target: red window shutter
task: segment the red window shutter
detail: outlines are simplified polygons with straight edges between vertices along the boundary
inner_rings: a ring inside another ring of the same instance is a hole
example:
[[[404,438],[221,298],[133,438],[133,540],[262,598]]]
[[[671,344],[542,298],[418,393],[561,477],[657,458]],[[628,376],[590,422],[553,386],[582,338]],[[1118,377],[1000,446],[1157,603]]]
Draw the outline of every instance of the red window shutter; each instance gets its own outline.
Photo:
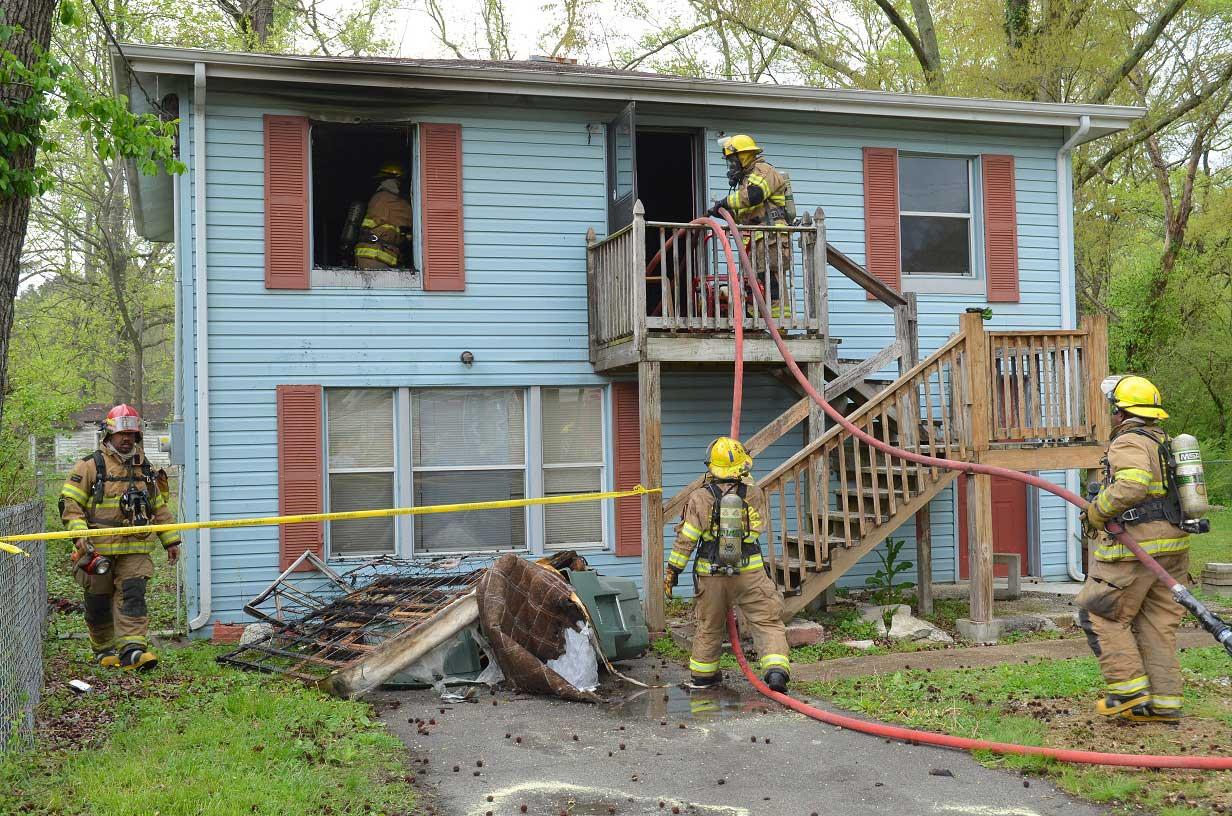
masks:
[[[899,217],[898,154],[895,148],[864,147],[863,153],[866,254],[866,270],[894,290],[901,290],[900,222]],[[873,299],[871,292],[867,298]]]
[[[315,385],[281,385],[276,388],[279,514],[284,516],[323,512],[323,474],[322,387]],[[307,550],[323,557],[323,522],[280,525],[280,569],[285,569]]]
[[[421,196],[423,204],[422,251],[425,291],[464,291],[465,284],[463,214],[461,126],[456,124],[425,124],[420,125],[421,155]]]
[[[309,289],[308,158],[309,121],[306,117],[268,115],[264,115],[265,152],[265,288],[278,289]]]
[[[627,490],[636,486],[641,478],[640,455],[640,427],[638,389],[636,382],[613,383],[612,389],[614,441],[614,485],[616,490]],[[641,500],[639,496],[616,500],[616,538],[615,551],[617,556],[640,556],[642,551],[641,510]]]
[[[1017,244],[1014,157],[1010,155],[985,155],[981,157],[986,277],[989,302],[1016,302],[1020,301]]]

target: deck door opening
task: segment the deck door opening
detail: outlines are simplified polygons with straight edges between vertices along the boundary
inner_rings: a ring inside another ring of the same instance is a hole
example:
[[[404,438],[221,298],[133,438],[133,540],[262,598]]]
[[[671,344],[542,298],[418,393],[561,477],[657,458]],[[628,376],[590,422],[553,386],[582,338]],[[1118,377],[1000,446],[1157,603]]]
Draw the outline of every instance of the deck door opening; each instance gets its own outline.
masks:
[[[639,130],[636,135],[637,177],[637,194],[643,205],[647,222],[687,223],[705,210],[699,185],[698,134],[692,131],[666,130]],[[649,315],[661,314],[664,280],[683,282],[683,276],[675,274],[676,255],[665,253],[664,261],[647,280],[647,306]],[[646,232],[646,257],[649,261],[660,249],[662,243],[672,232],[649,227]],[[686,293],[678,292],[677,304]]]
[[[403,171],[397,195],[409,202],[411,197],[414,149],[412,127],[402,124],[343,124],[312,122],[311,147],[312,265],[318,269],[355,269],[355,227],[362,235],[362,222],[369,202],[381,181],[377,175],[387,163],[398,163]],[[413,272],[413,242],[417,236],[412,235],[402,246],[396,267]],[[360,223],[349,227],[348,220],[355,221],[357,210]]]

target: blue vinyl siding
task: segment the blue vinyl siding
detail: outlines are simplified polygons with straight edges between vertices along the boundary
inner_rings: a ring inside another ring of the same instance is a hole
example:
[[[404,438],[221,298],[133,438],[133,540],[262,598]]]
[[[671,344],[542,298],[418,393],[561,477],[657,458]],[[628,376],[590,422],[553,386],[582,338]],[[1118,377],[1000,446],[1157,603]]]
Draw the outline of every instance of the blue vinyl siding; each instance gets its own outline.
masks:
[[[588,385],[607,383],[588,364],[584,235],[589,226],[604,233],[606,210],[604,137],[587,127],[607,117],[584,111],[435,106],[423,119],[462,124],[466,290],[462,294],[320,286],[305,292],[270,291],[264,287],[264,178],[262,113],[303,114],[283,101],[243,94],[210,92],[206,124],[212,518],[272,515],[277,512],[275,385],[307,382],[331,387]],[[861,146],[872,145],[936,153],[1012,152],[1017,160],[1021,304],[998,304],[992,327],[1004,328],[1056,327],[1060,320],[1054,155],[1061,134],[938,124],[934,128],[734,122],[689,111],[669,124],[706,129],[710,192],[725,190],[722,162],[711,147],[719,129],[753,131],[773,162],[791,174],[800,211],[825,207],[830,241],[859,261],[864,257]],[[668,495],[697,474],[707,442],[728,429],[730,375],[665,372],[663,384],[664,480]],[[277,576],[278,536],[273,527],[213,532],[213,615],[220,620],[242,620],[242,605]],[[181,182],[182,271],[180,333],[188,459],[186,485],[194,485],[193,231],[192,116],[185,110],[185,152],[190,171]],[[831,326],[843,357],[863,357],[891,340],[890,312],[831,270]],[[982,304],[982,296],[920,296],[920,351],[925,355],[954,332],[963,306]],[[745,391],[745,433],[752,433],[795,401],[792,393],[767,375],[751,375]],[[933,503],[934,578],[950,581],[956,571],[951,489]],[[1047,574],[1064,571],[1064,517],[1046,500],[1041,502]],[[640,577],[639,559],[592,554],[592,563],[610,573]],[[798,448],[802,431],[794,431],[757,461],[762,474]],[[860,584],[874,563],[868,558],[842,582]],[[184,495],[184,517],[196,517],[195,490]],[[467,349],[476,357],[470,368],[458,360]],[[190,606],[196,614],[195,581],[190,580]]]

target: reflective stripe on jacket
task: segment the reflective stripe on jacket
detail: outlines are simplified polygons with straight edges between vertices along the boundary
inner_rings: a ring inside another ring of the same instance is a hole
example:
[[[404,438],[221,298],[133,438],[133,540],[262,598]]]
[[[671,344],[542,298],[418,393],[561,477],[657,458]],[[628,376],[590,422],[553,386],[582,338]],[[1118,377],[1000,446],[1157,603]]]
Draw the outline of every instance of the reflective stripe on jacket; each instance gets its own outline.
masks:
[[[1094,500],[1095,507],[1102,516],[1112,518],[1152,498],[1166,495],[1164,466],[1156,443],[1140,434],[1125,432],[1140,427],[1159,440],[1163,440],[1163,431],[1156,425],[1134,418],[1123,423],[1114,430],[1107,454],[1111,476]],[[1127,526],[1130,533],[1150,555],[1184,552],[1189,548],[1188,534],[1166,520],[1158,520]],[[1117,561],[1135,558],[1133,553],[1114,539],[1101,540],[1093,554],[1100,561]]]
[[[93,456],[78,461],[61,488],[61,517],[67,530],[93,529],[129,526],[119,507],[121,496],[131,485],[148,494],[153,524],[175,523],[175,516],[155,484],[147,484],[142,473],[143,450],[139,446],[132,459],[127,463],[104,448],[103,457],[107,474],[113,478],[105,480],[103,498],[97,503],[94,498],[96,470]],[[97,551],[102,555],[147,554],[153,551],[156,539],[165,547],[177,545],[181,542],[179,532],[169,531],[160,533],[119,536],[102,536],[88,539]]]
[[[789,183],[784,175],[780,173],[769,162],[759,158],[756,162],[747,169],[743,178],[737,188],[728,194],[726,199],[727,207],[732,213],[738,223],[748,225],[769,224],[767,217],[767,203],[779,208],[786,207]],[[786,224],[784,218],[777,218],[774,223],[781,225]]]
[[[715,498],[706,487],[699,487],[689,494],[680,520],[675,529],[675,542],[667,560],[669,564],[683,571],[699,542],[714,541],[718,532],[713,526]],[[748,509],[749,530],[744,537],[745,544],[757,544],[764,529],[764,519],[768,518],[768,505],[764,492],[750,481],[745,481],[745,499]],[[699,556],[696,562],[696,571],[702,575],[709,575],[721,569],[708,560]],[[740,572],[751,572],[763,567],[762,555],[758,552],[741,565]]]
[[[361,238],[355,249],[356,258],[366,258],[379,261],[392,267],[398,265],[404,243],[410,235],[413,222],[413,211],[409,201],[388,190],[378,189],[370,199],[361,226]]]

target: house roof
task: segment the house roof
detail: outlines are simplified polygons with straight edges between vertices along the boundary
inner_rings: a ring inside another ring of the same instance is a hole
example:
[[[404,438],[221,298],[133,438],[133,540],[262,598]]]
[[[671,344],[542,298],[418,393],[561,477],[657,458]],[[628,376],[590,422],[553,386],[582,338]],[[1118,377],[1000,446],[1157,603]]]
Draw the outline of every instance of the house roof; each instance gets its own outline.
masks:
[[[217,51],[124,43],[123,52],[137,73],[193,76],[196,64],[202,64],[207,78],[322,85],[353,85],[461,92],[512,93],[541,97],[576,98],[747,108],[807,111],[821,113],[1078,128],[1087,117],[1090,124],[1084,141],[1122,130],[1146,113],[1141,107],[1088,105],[952,97],[692,78],[547,61],[501,61],[372,57],[350,58]],[[118,53],[113,50],[118,83],[128,76]]]

